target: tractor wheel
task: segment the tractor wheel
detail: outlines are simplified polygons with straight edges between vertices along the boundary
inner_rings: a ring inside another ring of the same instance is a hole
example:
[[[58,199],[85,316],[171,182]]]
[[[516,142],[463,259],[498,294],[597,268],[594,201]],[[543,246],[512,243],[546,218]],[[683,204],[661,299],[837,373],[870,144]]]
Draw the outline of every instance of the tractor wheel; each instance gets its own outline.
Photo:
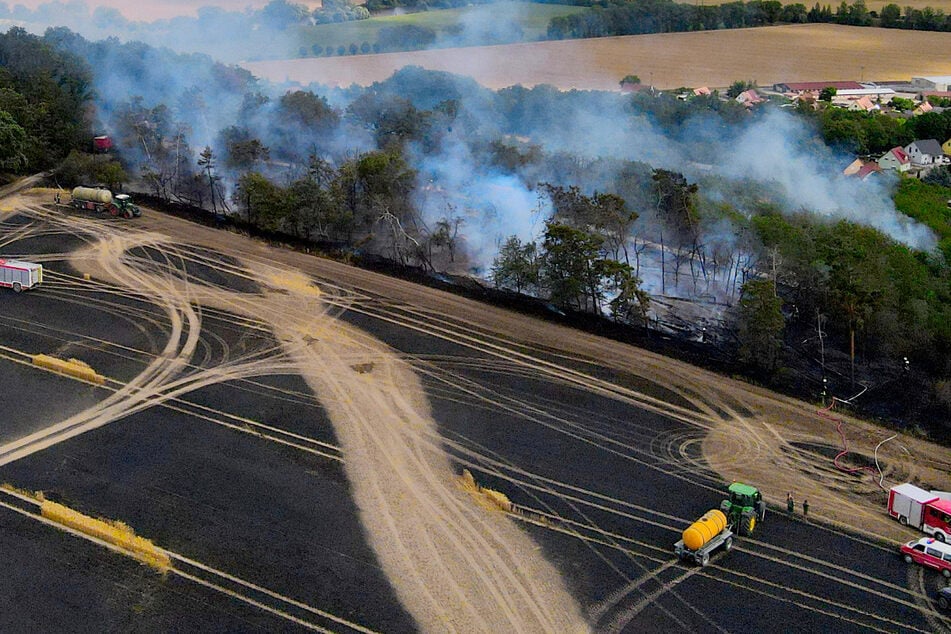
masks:
[[[766,512],[766,506],[765,501],[761,501],[758,502],[756,507],[757,511],[758,519],[760,522],[764,521]]]
[[[724,551],[728,551],[727,552],[731,550],[733,546],[733,541],[732,537],[728,537],[724,542],[723,547]]]
[[[756,518],[753,512],[744,512],[741,516],[739,522],[739,529],[740,535],[746,537],[751,536],[754,534],[756,523]]]
[[[942,575],[946,578],[951,578],[951,570],[950,570],[946,568],[942,569]]]
[[[909,564],[913,563],[913,559],[911,555],[906,554],[903,558],[905,562]]]
[[[127,209],[123,214],[126,219],[132,219],[133,217],[133,213],[132,211]]]
[[[22,291],[22,287],[20,283],[18,282],[14,282],[11,288],[15,291],[13,292],[19,293]]]

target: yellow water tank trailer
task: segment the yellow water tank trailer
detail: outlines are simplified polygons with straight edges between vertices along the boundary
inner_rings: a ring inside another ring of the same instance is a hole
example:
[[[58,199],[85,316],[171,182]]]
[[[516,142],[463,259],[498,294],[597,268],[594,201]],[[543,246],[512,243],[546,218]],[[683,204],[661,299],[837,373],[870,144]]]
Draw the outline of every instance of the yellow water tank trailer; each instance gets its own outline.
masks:
[[[685,529],[682,535],[683,541],[683,545],[690,550],[697,550],[701,548],[722,531],[726,527],[727,519],[724,513],[716,508],[707,512],[696,521]]]

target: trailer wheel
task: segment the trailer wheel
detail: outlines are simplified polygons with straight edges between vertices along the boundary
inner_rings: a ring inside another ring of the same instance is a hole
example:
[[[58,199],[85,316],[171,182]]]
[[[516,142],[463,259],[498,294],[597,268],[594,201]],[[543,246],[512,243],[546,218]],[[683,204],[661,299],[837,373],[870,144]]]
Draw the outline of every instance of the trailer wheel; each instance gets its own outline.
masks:
[[[943,596],[942,596],[938,598],[938,605],[943,609],[947,610],[949,606],[949,602],[947,598]]]
[[[13,292],[19,293],[22,291],[22,287],[20,283],[18,282],[14,282],[11,288],[15,291]]]
[[[908,521],[906,516],[900,515],[899,514],[898,520],[901,525],[907,525]]]
[[[724,551],[729,551],[732,549],[733,543],[733,537],[729,537],[725,539],[723,546]]]
[[[946,537],[944,533],[936,530],[933,535],[934,538],[941,542],[946,542]]]
[[[701,567],[705,567],[709,564],[710,558],[710,557],[709,553],[704,553],[702,556],[700,563]]]
[[[951,578],[951,570],[950,570],[946,568],[942,569],[942,575],[946,578]]]
[[[904,561],[909,564],[913,563],[913,558],[911,557],[912,556],[907,554],[905,555],[904,556]]]

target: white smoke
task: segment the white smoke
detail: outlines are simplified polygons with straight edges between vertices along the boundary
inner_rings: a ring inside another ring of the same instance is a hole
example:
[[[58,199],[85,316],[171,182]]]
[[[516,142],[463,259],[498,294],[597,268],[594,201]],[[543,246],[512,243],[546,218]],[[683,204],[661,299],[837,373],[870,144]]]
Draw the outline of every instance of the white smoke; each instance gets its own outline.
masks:
[[[777,198],[786,202],[787,208],[806,210],[831,219],[842,219],[876,228],[898,241],[920,250],[931,250],[936,244],[935,236],[928,228],[899,213],[895,208],[891,196],[894,180],[888,174],[865,181],[843,175],[842,170],[848,159],[837,155],[827,147],[815,141],[815,133],[790,114],[774,110],[747,127],[733,143],[720,145],[719,161],[716,165],[718,171],[726,177],[750,179],[777,187]]]
[[[425,223],[431,229],[437,222],[461,220],[461,232],[464,236],[471,269],[486,272],[497,254],[500,243],[514,235],[524,242],[538,240],[544,221],[551,214],[548,205],[517,176],[489,170],[479,164],[466,145],[455,139],[448,139],[439,153],[416,157],[419,173],[414,201]]]

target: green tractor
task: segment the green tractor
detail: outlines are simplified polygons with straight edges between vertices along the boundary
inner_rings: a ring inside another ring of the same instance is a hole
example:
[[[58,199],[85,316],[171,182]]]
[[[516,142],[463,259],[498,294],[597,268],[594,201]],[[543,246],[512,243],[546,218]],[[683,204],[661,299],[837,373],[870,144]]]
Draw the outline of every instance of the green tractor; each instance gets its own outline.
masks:
[[[720,509],[727,518],[728,525],[732,526],[734,531],[741,536],[753,536],[757,524],[765,519],[766,506],[758,489],[749,485],[735,482],[728,487],[730,498],[721,502]]]

